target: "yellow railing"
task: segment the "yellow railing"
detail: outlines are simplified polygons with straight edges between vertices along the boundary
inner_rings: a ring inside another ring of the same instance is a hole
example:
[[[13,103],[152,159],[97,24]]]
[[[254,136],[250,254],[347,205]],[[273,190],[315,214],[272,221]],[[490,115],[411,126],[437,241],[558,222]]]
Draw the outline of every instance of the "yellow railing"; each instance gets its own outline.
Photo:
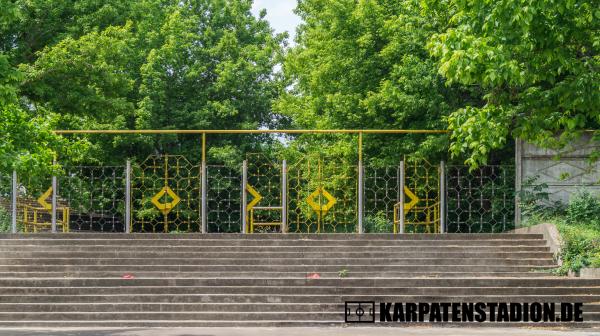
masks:
[[[438,202],[428,206],[421,206],[423,207],[416,206],[410,209],[412,220],[406,218],[406,214],[405,213],[404,227],[413,226],[416,233],[420,225],[425,228],[424,233],[440,233],[440,203]],[[394,206],[394,215],[393,219],[394,229],[394,233],[398,233],[399,229],[398,228],[401,223],[400,218],[400,203],[396,203]]]
[[[281,230],[283,224],[281,220],[277,221],[270,221],[266,222],[262,221],[257,221],[255,217],[255,210],[262,211],[273,211],[281,213],[284,209],[280,206],[254,206],[249,209],[249,211],[250,233],[255,233],[255,227],[273,227],[277,228],[277,227]]]
[[[41,229],[48,229],[52,227],[50,210],[42,207],[34,207],[30,205],[22,205],[23,211],[23,229],[25,233],[30,232],[37,232]],[[61,214],[63,218],[57,219],[57,226],[61,226],[63,232],[69,232],[69,225],[70,207],[57,207],[57,214]]]
[[[218,130],[213,130],[55,130],[54,133],[63,135],[72,134],[198,134],[202,135],[201,145],[202,149],[202,160],[206,160],[206,135],[209,134],[358,134],[358,150],[359,160],[362,160],[362,140],[363,134],[444,134],[449,132],[446,130],[422,130],[386,129],[323,129],[319,130],[297,129],[278,129],[272,130],[268,129],[248,130]]]

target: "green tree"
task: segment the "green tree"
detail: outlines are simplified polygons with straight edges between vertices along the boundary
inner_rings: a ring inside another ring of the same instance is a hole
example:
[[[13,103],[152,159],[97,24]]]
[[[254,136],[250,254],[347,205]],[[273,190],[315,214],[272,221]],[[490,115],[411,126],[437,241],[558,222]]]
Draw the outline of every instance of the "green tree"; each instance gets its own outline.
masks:
[[[0,144],[0,174],[10,174],[14,169],[21,173],[27,172],[33,176],[42,174],[50,170],[53,157],[55,153],[49,145],[59,143],[58,138],[51,132],[50,119],[45,117],[41,117],[24,109],[19,100],[19,83],[22,79],[22,74],[11,64],[9,56],[0,50],[0,133],[2,137]],[[11,2],[2,1],[3,11],[0,15],[0,29],[13,24],[17,19],[17,10]]]
[[[483,91],[483,99],[477,104],[466,102],[448,118],[452,141],[451,151],[454,156],[468,155],[466,162],[474,166],[486,163],[491,150],[504,146],[511,135],[547,147],[559,147],[577,136],[586,128],[598,128],[600,121],[598,109],[600,105],[600,57],[598,53],[600,46],[600,11],[597,0],[577,0],[565,1],[543,0],[539,1],[527,0],[469,1],[450,0],[442,2],[451,14],[450,27],[445,31],[432,37],[428,48],[439,60],[439,72],[452,84],[456,83],[479,88]],[[440,1],[427,1],[431,5],[439,6]]]
[[[444,84],[443,78],[437,74],[436,64],[424,47],[429,35],[445,30],[447,19],[445,11],[425,12],[417,0],[398,1],[350,0],[307,0],[299,3],[296,11],[305,22],[298,28],[297,45],[289,51],[284,67],[290,89],[276,103],[275,110],[292,119],[295,127],[309,128],[410,129],[446,129],[444,117],[459,106],[464,100],[470,101],[471,93]],[[414,154],[429,158],[440,158],[446,150],[446,137],[442,135],[427,136],[369,136],[365,140],[365,152],[369,158],[381,158],[396,163],[401,154]]]
[[[41,17],[49,36],[35,43],[21,39],[30,35],[14,33],[11,50],[13,63],[24,62],[19,66],[26,78],[21,85],[22,97],[35,109],[59,115],[55,125],[67,129],[123,129],[146,128],[172,129],[227,128],[255,128],[272,124],[270,106],[280,87],[278,79],[272,73],[279,60],[285,35],[274,35],[263,15],[257,19],[250,13],[251,0],[219,0],[186,1],[164,0],[114,1],[102,2],[87,0],[72,8],[59,2],[52,6],[43,1],[19,2],[17,8],[24,17],[12,29],[17,32],[31,21],[40,20],[39,11],[50,10],[51,14]],[[125,156],[137,156],[141,158],[149,153],[164,152],[198,155],[199,137],[144,137],[124,136],[120,137],[86,137],[96,144],[88,156],[91,162],[123,162]],[[239,137],[211,143],[212,148],[227,146],[214,155],[236,156],[246,145]]]
[[[105,0],[101,1],[91,0],[70,1],[66,0],[0,0],[2,9],[11,15],[10,24],[0,25],[0,49],[10,54],[13,64],[32,63],[37,57],[37,52],[55,44],[68,37],[76,38],[95,30],[101,30],[113,25],[122,25],[132,13],[132,4],[140,1]]]
[[[212,0],[208,1],[192,1],[175,7],[158,30],[159,45],[148,53],[146,61],[141,68],[140,100],[136,114],[137,128],[182,129],[252,129],[272,125],[271,104],[279,90],[279,82],[273,75],[275,65],[279,62],[284,35],[274,36],[272,30],[264,19],[264,12],[258,20],[250,13],[251,1],[239,0],[233,1]],[[167,140],[155,145],[163,149],[189,146],[189,151],[198,153],[198,138],[183,144],[178,141]],[[211,141],[212,149],[217,145],[232,145],[249,147],[237,137],[224,142]]]

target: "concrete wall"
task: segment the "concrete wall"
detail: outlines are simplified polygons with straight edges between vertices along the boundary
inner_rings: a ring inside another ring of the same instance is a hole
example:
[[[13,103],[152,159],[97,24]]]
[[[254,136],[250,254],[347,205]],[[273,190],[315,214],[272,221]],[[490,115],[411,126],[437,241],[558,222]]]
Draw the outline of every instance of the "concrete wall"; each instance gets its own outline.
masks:
[[[579,140],[559,151],[541,148],[520,140],[516,141],[516,190],[521,190],[523,184],[531,177],[539,176],[535,183],[547,183],[551,201],[560,201],[567,204],[572,195],[578,190],[584,188],[600,196],[600,161],[590,164],[588,160],[590,153],[596,150],[600,150],[600,143],[591,141],[591,134],[587,134]],[[520,211],[517,210],[516,224],[520,223]]]

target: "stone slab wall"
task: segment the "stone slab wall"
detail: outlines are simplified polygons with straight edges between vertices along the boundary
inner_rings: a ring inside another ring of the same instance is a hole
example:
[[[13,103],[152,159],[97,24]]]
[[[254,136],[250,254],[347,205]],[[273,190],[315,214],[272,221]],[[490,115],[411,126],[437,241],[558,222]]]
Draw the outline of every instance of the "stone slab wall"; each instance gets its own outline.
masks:
[[[559,151],[541,148],[520,140],[516,142],[516,181],[515,189],[519,191],[529,178],[537,176],[536,184],[544,183],[548,185],[550,201],[559,201],[567,204],[570,197],[580,189],[584,188],[600,196],[600,160],[593,163],[589,162],[590,153],[600,148],[600,143],[592,141],[591,134],[586,134],[579,140]],[[520,222],[520,214],[517,210],[516,223]]]

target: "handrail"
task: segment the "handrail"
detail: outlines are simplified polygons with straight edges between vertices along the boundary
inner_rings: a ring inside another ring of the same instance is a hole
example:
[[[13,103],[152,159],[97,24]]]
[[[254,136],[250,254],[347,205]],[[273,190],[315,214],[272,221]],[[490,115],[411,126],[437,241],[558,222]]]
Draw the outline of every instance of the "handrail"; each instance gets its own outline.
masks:
[[[272,133],[295,134],[372,134],[443,134],[449,132],[446,130],[415,130],[393,129],[366,129],[362,130],[356,129],[323,129],[319,130],[297,129],[290,129],[270,130],[272,129],[244,130],[240,129],[234,130],[222,130],[211,129],[207,130],[55,130],[54,133],[59,134],[261,134]]]

